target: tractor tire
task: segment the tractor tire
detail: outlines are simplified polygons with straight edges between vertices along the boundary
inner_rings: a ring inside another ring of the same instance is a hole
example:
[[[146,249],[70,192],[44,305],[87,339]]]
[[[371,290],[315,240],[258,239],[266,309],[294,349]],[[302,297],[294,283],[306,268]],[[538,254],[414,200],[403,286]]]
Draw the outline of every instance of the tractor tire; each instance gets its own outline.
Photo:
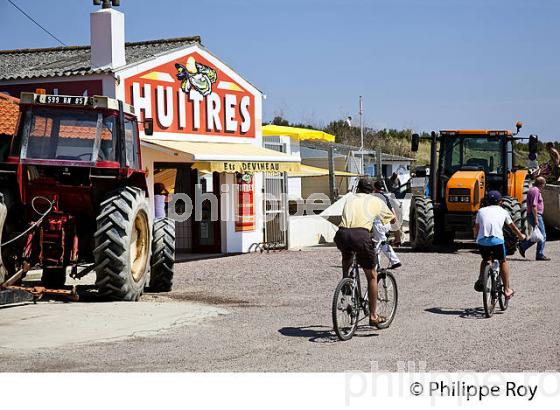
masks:
[[[20,211],[19,203],[14,200],[15,196],[11,190],[3,189],[0,192],[0,242],[5,243],[17,236],[20,232],[24,230],[25,226],[21,225],[20,218],[22,214]],[[22,255],[26,237],[24,237],[6,246],[0,246],[0,285],[4,282],[19,270],[20,266],[17,262],[18,258]],[[23,282],[21,278],[12,284],[18,286]]]
[[[149,208],[148,201],[143,190],[131,187],[125,187],[115,192],[100,205],[100,215],[96,218],[97,230],[94,235],[95,243],[94,256],[97,288],[101,297],[113,300],[126,301],[137,301],[143,293],[150,267],[151,233],[149,227]]]
[[[432,201],[428,197],[422,196],[414,196],[411,201],[409,222],[410,236],[410,241],[412,249],[422,251],[426,251],[431,249],[434,241],[434,229],[435,225],[434,220],[434,211]]]
[[[162,218],[154,221],[151,263],[151,269],[149,287],[150,292],[167,292],[171,291],[172,287],[174,269],[175,255],[175,222],[169,218]]]
[[[516,198],[510,197],[503,197],[502,207],[507,210],[514,224],[522,231],[521,221],[521,206]],[[517,241],[517,237],[514,233],[509,226],[504,226],[504,235],[506,251],[506,255],[511,255],[515,254],[516,250]]]
[[[4,199],[0,192],[0,243],[3,242],[2,238],[3,234],[4,226],[7,214],[7,208],[4,203]],[[5,267],[2,259],[1,246],[0,247],[0,284],[4,283],[7,279],[8,272]]]
[[[41,278],[41,282],[44,287],[48,289],[63,289],[66,281],[66,268],[44,268],[42,274]]]
[[[530,182],[527,178],[524,182],[523,186],[522,197],[523,200],[521,204],[521,228],[522,226],[521,232],[525,234],[529,233],[528,232],[527,209],[527,195],[528,191],[530,188]]]

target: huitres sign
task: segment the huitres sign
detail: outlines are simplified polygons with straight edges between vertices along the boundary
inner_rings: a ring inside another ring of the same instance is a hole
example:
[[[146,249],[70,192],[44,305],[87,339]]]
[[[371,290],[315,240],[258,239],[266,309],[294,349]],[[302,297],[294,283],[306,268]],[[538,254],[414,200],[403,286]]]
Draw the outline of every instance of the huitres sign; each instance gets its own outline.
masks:
[[[236,81],[197,52],[192,52],[178,58],[125,79],[125,101],[138,109],[142,118],[154,118],[154,132],[196,134],[255,138],[255,96]]]

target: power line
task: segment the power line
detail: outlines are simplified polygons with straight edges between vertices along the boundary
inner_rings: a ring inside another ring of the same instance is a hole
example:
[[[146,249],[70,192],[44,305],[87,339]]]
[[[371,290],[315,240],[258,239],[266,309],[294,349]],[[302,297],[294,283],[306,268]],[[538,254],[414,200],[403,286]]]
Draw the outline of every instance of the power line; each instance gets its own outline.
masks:
[[[64,46],[68,46],[67,45],[59,39],[40,24],[28,14],[17,5],[11,0],[6,0],[31,21],[59,43]]]

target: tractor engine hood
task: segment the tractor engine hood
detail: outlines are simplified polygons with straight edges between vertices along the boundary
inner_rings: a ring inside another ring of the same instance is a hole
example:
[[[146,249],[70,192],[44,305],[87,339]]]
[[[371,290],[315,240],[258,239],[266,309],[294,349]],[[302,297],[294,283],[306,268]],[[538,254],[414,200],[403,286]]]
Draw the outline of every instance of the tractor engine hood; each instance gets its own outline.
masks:
[[[486,186],[485,173],[482,171],[457,171],[452,175],[447,184],[445,192],[445,200],[448,212],[477,212],[480,207],[481,199],[484,198]]]

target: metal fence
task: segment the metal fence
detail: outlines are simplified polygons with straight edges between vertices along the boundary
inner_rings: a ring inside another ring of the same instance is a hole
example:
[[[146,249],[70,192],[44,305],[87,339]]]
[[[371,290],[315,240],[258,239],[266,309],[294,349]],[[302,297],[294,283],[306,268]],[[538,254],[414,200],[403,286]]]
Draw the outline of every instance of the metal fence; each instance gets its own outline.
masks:
[[[276,249],[284,249],[288,247],[288,219],[287,186],[287,177],[286,173],[277,173],[273,174],[265,174],[264,195],[264,210],[265,214],[264,237],[265,247]],[[285,144],[270,138],[264,144],[265,148],[275,150],[281,152],[286,152]]]

